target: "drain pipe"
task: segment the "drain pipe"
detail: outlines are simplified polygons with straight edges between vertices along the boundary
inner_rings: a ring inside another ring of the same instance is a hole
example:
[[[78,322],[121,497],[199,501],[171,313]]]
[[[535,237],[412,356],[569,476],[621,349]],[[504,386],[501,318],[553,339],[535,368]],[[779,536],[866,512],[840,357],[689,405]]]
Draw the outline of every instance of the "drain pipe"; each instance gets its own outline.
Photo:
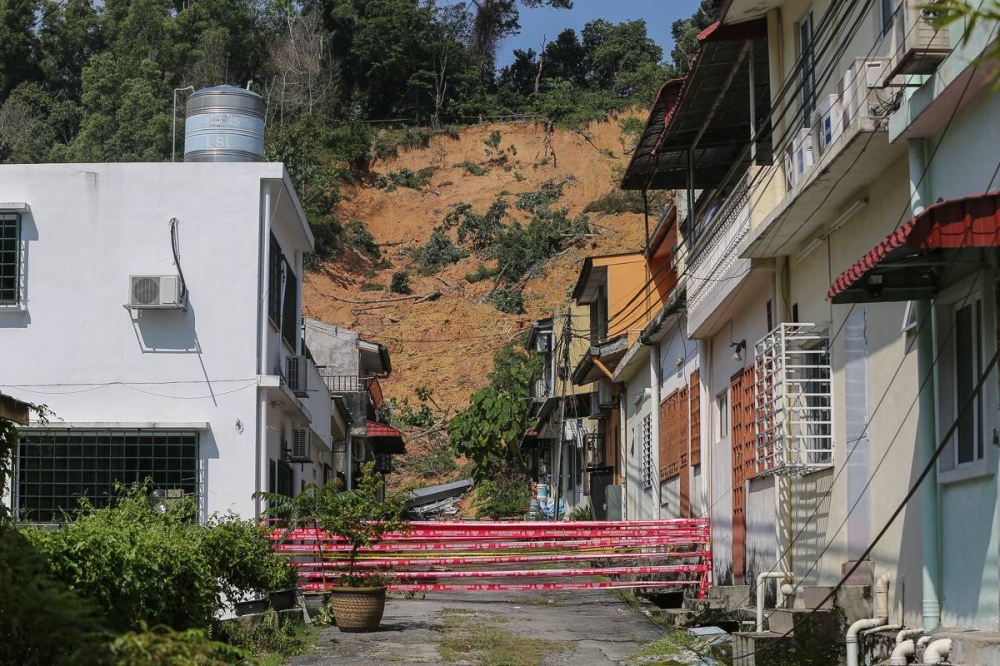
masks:
[[[947,660],[952,648],[952,639],[944,638],[946,639],[939,639],[929,643],[923,654],[923,664],[932,666],[938,664]]]
[[[890,659],[890,666],[907,666],[911,657],[915,655],[915,647],[913,639],[907,639],[897,644],[892,651]]]
[[[759,633],[764,631],[763,627],[764,621],[764,584],[767,579],[778,579],[791,583],[795,580],[792,572],[766,572],[758,575],[756,585],[756,631]]]
[[[903,629],[897,634],[896,641],[896,645],[899,645],[907,639],[910,638],[914,638],[924,633],[924,629]]]
[[[882,626],[888,623],[889,613],[888,602],[889,574],[884,574],[876,582],[876,591],[875,598],[876,604],[875,617],[859,620],[851,625],[848,630],[846,638],[847,666],[859,666],[859,633],[864,630]]]
[[[915,304],[918,377],[920,382],[918,422],[918,462],[923,464],[932,458],[937,448],[935,405],[936,383],[933,377],[934,357],[933,307],[930,300],[917,300]],[[939,523],[938,483],[926,482],[919,488],[922,544],[922,606],[923,628],[928,632],[940,625],[941,613],[938,592],[940,588]],[[930,186],[926,155],[926,140],[913,139],[908,142],[911,212],[914,217],[923,212],[930,200]]]

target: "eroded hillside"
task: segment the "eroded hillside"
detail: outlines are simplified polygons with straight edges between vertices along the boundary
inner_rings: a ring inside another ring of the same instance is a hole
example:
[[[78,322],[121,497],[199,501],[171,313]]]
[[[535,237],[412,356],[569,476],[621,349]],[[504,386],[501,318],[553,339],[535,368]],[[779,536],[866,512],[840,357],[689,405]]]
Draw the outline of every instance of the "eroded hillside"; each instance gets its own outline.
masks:
[[[411,398],[420,386],[429,389],[442,417],[463,408],[470,393],[486,384],[493,351],[530,324],[566,301],[585,255],[637,250],[643,243],[642,215],[587,213],[590,230],[581,243],[565,248],[523,284],[524,315],[505,314],[483,299],[494,286],[493,278],[470,283],[464,276],[496,263],[469,256],[430,275],[423,271],[413,253],[425,244],[450,211],[463,202],[481,214],[500,196],[508,203],[511,217],[526,224],[531,215],[515,208],[518,195],[538,191],[547,183],[562,187],[562,195],[550,205],[554,208],[568,207],[568,217],[580,216],[587,205],[614,190],[621,170],[628,164],[619,118],[579,131],[556,129],[547,144],[543,124],[484,124],[462,129],[456,138],[443,134],[434,137],[426,148],[402,152],[396,158],[374,164],[375,174],[421,173],[427,183],[419,188],[384,186],[384,178],[350,188],[337,213],[340,220],[362,220],[380,247],[383,261],[377,262],[352,246],[345,246],[338,257],[307,276],[304,295],[306,315],[349,328],[386,344],[391,350],[394,374],[384,385],[388,397]],[[408,271],[412,296],[404,300],[388,289],[394,272]],[[486,146],[500,132],[498,149]]]

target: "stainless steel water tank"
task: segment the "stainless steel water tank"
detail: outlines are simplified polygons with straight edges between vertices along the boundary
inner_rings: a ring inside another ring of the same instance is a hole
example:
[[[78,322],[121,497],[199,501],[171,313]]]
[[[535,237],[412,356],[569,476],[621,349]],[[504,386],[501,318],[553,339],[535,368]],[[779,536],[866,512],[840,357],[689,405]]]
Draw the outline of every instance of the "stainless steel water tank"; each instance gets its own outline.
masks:
[[[262,98],[251,91],[233,86],[224,85],[201,89],[195,92],[188,98],[186,106],[184,155],[185,162],[262,162],[264,155],[264,144],[265,104]]]

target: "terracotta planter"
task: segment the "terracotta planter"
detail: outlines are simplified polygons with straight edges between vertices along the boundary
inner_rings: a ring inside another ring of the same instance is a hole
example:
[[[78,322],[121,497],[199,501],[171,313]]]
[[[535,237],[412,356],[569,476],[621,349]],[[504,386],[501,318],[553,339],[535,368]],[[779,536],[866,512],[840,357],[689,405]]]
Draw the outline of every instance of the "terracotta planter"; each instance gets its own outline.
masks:
[[[333,612],[337,625],[342,632],[364,632],[373,631],[379,627],[384,611],[387,587],[335,587],[330,590],[330,599]]]
[[[307,613],[311,619],[317,616],[321,610],[326,606],[329,600],[329,594],[322,592],[305,592],[303,596]]]

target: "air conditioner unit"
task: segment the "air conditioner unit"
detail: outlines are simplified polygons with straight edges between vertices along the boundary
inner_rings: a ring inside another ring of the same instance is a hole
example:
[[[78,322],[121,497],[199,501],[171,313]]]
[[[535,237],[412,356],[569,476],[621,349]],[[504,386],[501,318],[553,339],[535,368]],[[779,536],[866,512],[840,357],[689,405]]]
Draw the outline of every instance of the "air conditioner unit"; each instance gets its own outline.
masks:
[[[296,396],[305,397],[308,395],[307,384],[308,370],[307,357],[302,355],[286,357],[285,372],[285,381],[289,388]]]
[[[843,109],[839,95],[831,94],[821,100],[817,113],[819,134],[820,154],[825,153],[829,148],[841,135],[844,127],[843,116]]]
[[[551,335],[548,333],[541,333],[536,338],[536,351],[543,354],[551,351]]]
[[[177,276],[130,276],[130,282],[127,307],[131,309],[181,309],[186,306],[185,299],[182,294],[181,279]]]
[[[858,58],[850,67],[841,82],[841,109],[843,117],[843,123],[845,127],[860,117],[872,116],[871,108],[879,103],[875,90],[880,88],[887,69],[887,61],[883,59],[868,60]]]
[[[352,440],[352,459],[356,462],[364,462],[366,455],[366,450],[365,441],[362,439]]]
[[[592,418],[596,418],[600,416],[601,408],[598,391],[589,392],[589,416]]]
[[[600,407],[613,407],[616,405],[616,401],[613,390],[612,380],[605,378],[598,380],[598,397]]]
[[[576,419],[565,420],[563,427],[563,440],[569,442],[575,442],[579,436],[579,423]]]
[[[291,446],[289,450],[289,461],[303,463],[312,462],[311,453],[311,431],[307,428],[292,428],[292,435]]]
[[[815,159],[813,133],[811,128],[801,128],[794,139],[792,147],[793,151],[793,167],[795,175],[795,184],[797,185],[814,165]]]

